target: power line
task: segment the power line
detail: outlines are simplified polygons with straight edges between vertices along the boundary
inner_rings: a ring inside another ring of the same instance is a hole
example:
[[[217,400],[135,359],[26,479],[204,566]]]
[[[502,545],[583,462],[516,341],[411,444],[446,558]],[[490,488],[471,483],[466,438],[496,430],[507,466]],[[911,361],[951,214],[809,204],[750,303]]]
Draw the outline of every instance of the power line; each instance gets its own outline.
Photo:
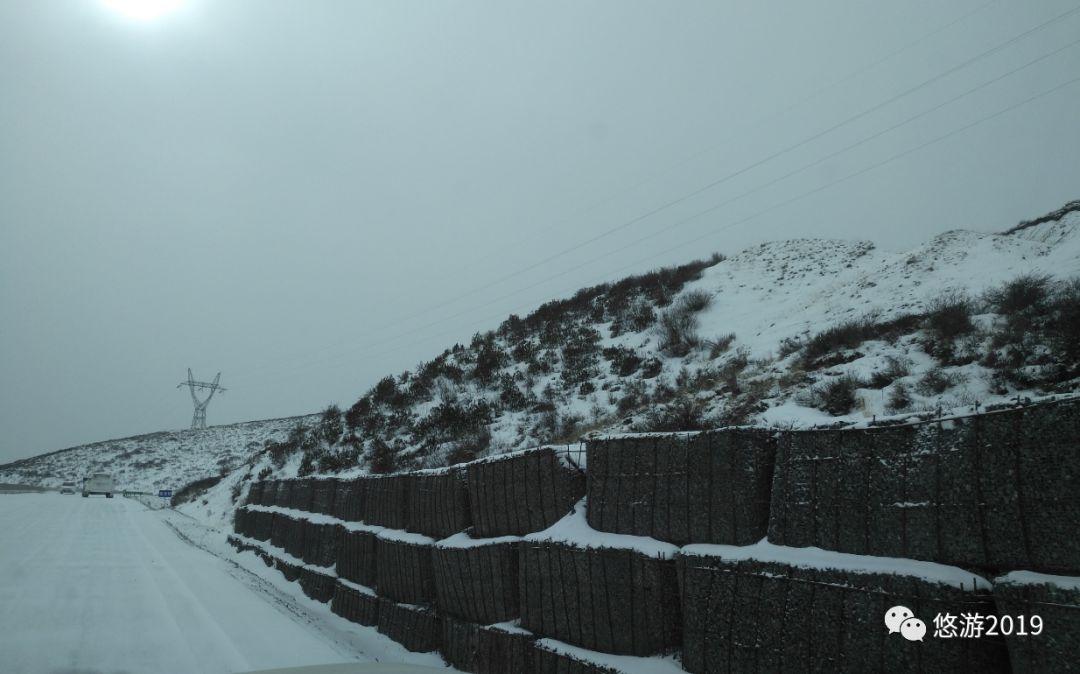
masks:
[[[515,271],[480,285],[432,306],[386,323],[367,334],[375,334],[425,315],[540,267],[556,259],[613,234],[697,195],[750,169],[797,148],[858,118],[850,118],[816,137],[773,155],[742,171],[725,177],[678,199],[666,203],[604,232]],[[863,67],[858,69],[769,116],[759,120],[748,128],[758,128],[839,86],[875,68],[885,62],[996,4],[1000,0],[989,0],[957,18],[923,35]],[[652,181],[656,176],[665,174],[697,157],[724,147],[725,142],[697,152],[667,169],[630,187],[617,191],[607,198],[597,202],[587,208],[585,213],[611,201],[616,197],[636,189]],[[1068,12],[1028,31],[1036,31],[1069,14]],[[912,89],[879,106],[881,107],[914,91]],[[992,50],[973,58],[975,60],[1009,44],[1005,43]],[[330,345],[319,350],[333,349],[336,345]],[[564,218],[558,222],[566,222],[571,218]],[[345,344],[348,340],[341,340],[337,344]],[[481,261],[492,257],[487,254]],[[956,69],[964,67],[967,63],[959,65]],[[1026,33],[1013,39],[1021,39]],[[928,81],[918,87],[931,83]]]
[[[876,132],[827,155],[724,201],[681,219],[655,232],[648,234],[618,248],[604,252],[577,265],[520,288],[487,301],[390,337],[371,343],[367,347],[378,346],[387,343],[468,314],[545,284],[550,281],[586,267],[602,259],[624,251],[706,214],[717,210],[749,195],[776,184],[836,157],[941,109],[993,84],[1035,65],[1080,43],[1078,39],[971,88],[945,101],[913,115],[883,130]]]
[[[964,132],[1061,90],[1080,81],[1080,77],[1076,77],[962,126],[935,137],[912,148],[893,154],[887,158],[781,202],[753,214],[661,251],[654,253],[599,276],[594,283],[663,256],[674,251],[716,235],[721,232],[743,224],[865,174]],[[435,337],[452,332],[457,334],[457,328],[448,331],[425,336],[418,340],[405,344],[398,344],[391,348],[372,354],[367,354],[367,358],[376,358],[410,346],[415,346]],[[504,310],[482,320],[491,320],[507,314]],[[535,305],[534,301],[521,309],[513,310],[513,314]],[[397,338],[416,334],[422,327],[410,333],[404,333]],[[697,217],[712,209],[707,209],[693,217]],[[574,287],[583,287],[580,283]]]

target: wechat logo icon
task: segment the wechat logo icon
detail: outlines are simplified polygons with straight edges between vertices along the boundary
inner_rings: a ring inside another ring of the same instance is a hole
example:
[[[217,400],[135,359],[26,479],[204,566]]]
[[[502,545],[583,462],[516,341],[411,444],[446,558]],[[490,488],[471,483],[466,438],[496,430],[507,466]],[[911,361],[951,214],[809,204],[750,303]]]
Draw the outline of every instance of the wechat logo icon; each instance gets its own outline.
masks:
[[[906,607],[897,605],[887,610],[884,617],[885,624],[890,634],[899,632],[907,641],[922,641],[926,633],[926,626],[923,621],[915,617],[912,611]]]

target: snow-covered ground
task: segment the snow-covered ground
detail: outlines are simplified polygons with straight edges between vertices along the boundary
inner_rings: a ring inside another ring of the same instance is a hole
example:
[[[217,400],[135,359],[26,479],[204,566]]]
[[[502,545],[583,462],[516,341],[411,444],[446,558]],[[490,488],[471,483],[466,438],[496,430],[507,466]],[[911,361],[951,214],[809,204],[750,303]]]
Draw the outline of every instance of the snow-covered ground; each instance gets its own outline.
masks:
[[[111,473],[120,489],[136,491],[155,491],[159,489],[177,489],[193,481],[232,470],[249,459],[253,453],[263,448],[265,440],[279,440],[299,422],[309,421],[309,417],[302,416],[215,426],[202,430],[167,431],[82,445],[0,466],[0,482],[25,483],[56,487],[66,480],[80,481],[83,476],[97,472]]]
[[[0,670],[12,672],[239,672],[278,667],[379,660],[439,666],[442,661],[434,654],[412,654],[371,628],[355,625],[331,614],[327,606],[303,597],[295,583],[289,584],[250,553],[227,555],[223,532],[199,525],[175,511],[151,509],[136,500],[92,498],[47,493],[0,495]]]

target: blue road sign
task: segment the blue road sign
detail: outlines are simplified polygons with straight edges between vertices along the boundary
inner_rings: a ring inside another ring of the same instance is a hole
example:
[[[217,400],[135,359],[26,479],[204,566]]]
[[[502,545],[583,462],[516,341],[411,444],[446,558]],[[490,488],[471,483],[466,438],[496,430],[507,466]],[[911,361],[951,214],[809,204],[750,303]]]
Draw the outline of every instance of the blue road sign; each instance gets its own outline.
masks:
[[[172,490],[168,489],[159,490],[158,496],[164,498],[172,498]]]

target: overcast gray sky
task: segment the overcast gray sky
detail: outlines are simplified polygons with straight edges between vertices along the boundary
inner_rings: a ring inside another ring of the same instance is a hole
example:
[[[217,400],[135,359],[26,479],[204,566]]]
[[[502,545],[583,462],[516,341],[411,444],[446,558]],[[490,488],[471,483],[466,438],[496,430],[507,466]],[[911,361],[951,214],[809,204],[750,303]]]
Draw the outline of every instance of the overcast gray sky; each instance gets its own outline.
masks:
[[[852,179],[782,204],[1061,84],[1080,73],[1080,47],[1070,47],[784,181],[768,183],[1063,47],[1080,36],[1080,13],[1069,14],[1019,39],[1009,40],[1072,9],[1076,0],[971,0],[723,2],[565,1],[376,2],[309,0],[189,0],[157,20],[135,21],[98,0],[0,0],[0,441],[0,462],[101,439],[187,426],[192,411],[188,394],[174,388],[190,367],[204,380],[220,370],[228,392],[209,406],[210,424],[285,416],[353,402],[370,384],[545,300],[599,281],[781,237],[859,237],[899,250],[952,227],[999,230],[1080,196],[1080,84],[1064,88]],[[646,218],[639,216],[750,166],[755,167]]]

